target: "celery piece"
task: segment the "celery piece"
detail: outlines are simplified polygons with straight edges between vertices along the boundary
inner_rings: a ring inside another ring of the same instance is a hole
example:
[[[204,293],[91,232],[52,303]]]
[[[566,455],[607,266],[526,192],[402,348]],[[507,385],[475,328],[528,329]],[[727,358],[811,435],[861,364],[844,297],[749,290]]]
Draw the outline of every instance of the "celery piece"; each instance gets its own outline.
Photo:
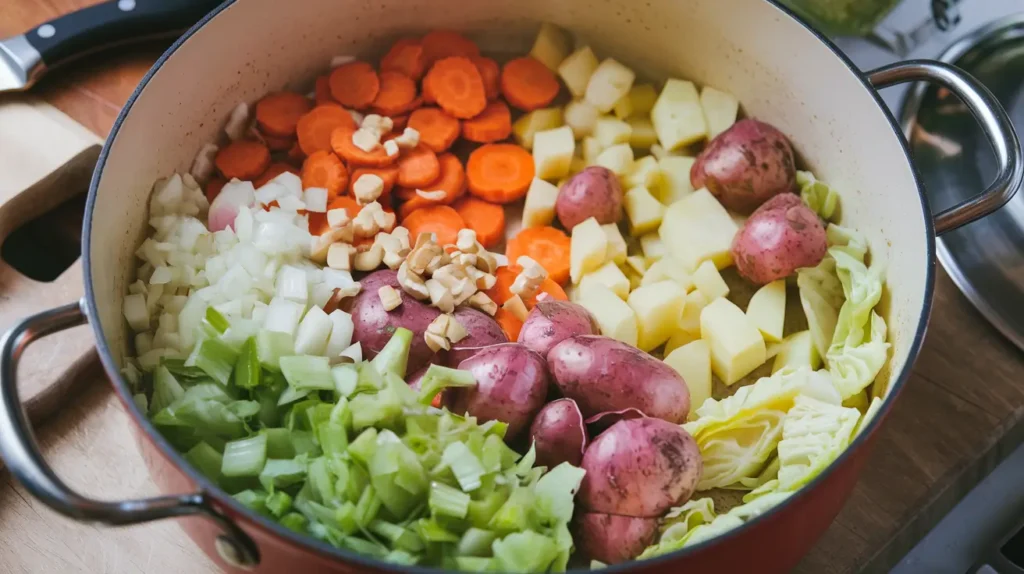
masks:
[[[483,499],[471,501],[468,508],[467,519],[472,526],[478,528],[485,528],[509,498],[509,492],[507,487],[498,487],[493,491],[486,495]]]
[[[447,388],[459,387],[463,388],[475,386],[477,381],[471,372],[432,364],[428,368],[422,379],[419,395],[419,401],[423,404],[430,404],[439,392]]]
[[[305,410],[306,426],[314,433],[313,438],[319,443],[319,438],[316,431],[321,423],[328,422],[333,408],[332,405],[325,403],[318,403]]]
[[[368,465],[371,484],[380,497],[383,505],[395,517],[404,518],[420,503],[429,486],[425,472],[415,454],[402,443],[389,431],[382,431],[378,436],[375,449]],[[390,435],[395,440],[387,440]]]
[[[574,497],[586,473],[583,469],[574,466],[567,462],[563,462],[542,476],[537,482],[534,488],[535,501],[534,512],[541,520],[551,524],[568,523],[572,518],[574,507]]]
[[[268,459],[258,477],[261,485],[269,492],[273,492],[277,489],[287,487],[302,482],[306,477],[306,464],[304,459]]]
[[[403,405],[396,393],[389,389],[383,389],[375,393],[361,393],[354,396],[349,403],[349,407],[352,414],[352,425],[355,430],[378,426],[393,427],[395,423],[403,414]]]
[[[404,379],[406,375],[407,365],[413,334],[410,330],[401,327],[396,329],[385,346],[370,363],[382,375],[392,373]]]
[[[465,492],[472,492],[481,486],[481,478],[484,473],[484,468],[475,454],[462,442],[453,442],[446,447],[442,456],[442,463],[449,467],[457,480],[461,489]]]
[[[255,416],[260,412],[260,404],[254,401],[244,400],[239,400],[226,404],[228,410],[240,418],[245,419]]]
[[[225,387],[207,379],[207,382],[201,383],[197,383],[185,390],[185,395],[177,402],[181,404],[196,400],[210,400],[222,403],[227,403],[235,399]]]
[[[529,473],[533,467],[536,460],[536,455],[535,444],[531,442],[531,446],[527,453],[517,463],[515,471],[518,476],[523,477]]]
[[[549,567],[549,572],[555,573],[566,572],[569,560],[574,550],[574,545],[572,535],[569,530],[568,523],[559,523],[548,532],[555,544],[558,552]]]
[[[262,367],[273,371],[280,371],[279,361],[282,356],[294,355],[294,342],[292,334],[276,331],[263,330],[259,331],[256,336],[257,354],[260,363]]]
[[[348,446],[347,432],[343,426],[334,424],[328,421],[319,424],[317,428],[316,433],[321,448],[326,455],[331,456],[339,456],[345,452]]]
[[[332,468],[334,469],[335,475],[339,477],[339,481],[336,485],[336,491],[340,497],[354,503],[358,501],[363,491],[369,486],[370,482],[369,476],[362,466],[351,461],[343,461],[335,459],[333,462]],[[343,473],[345,480],[343,486],[340,482]],[[343,466],[344,471],[340,470]]]
[[[310,356],[284,356],[279,359],[280,368],[290,386],[298,390],[334,390],[334,382],[331,372],[329,362],[326,357]]]
[[[166,368],[178,380],[184,383],[194,383],[207,378],[207,375],[200,369],[194,366],[185,366],[185,360],[183,359],[165,357],[160,360],[160,365]]]
[[[260,491],[244,490],[233,495],[236,500],[245,506],[261,514],[267,514],[268,510],[266,506],[267,493]]]
[[[356,506],[352,502],[346,501],[334,510],[334,518],[336,523],[343,532],[347,534],[352,534],[360,528],[355,519]]]
[[[329,422],[332,424],[342,426],[346,428],[351,428],[352,415],[346,398],[342,397],[335,404],[330,413]]]
[[[292,429],[313,430],[309,425],[309,419],[307,415],[308,410],[322,404],[318,397],[314,396],[313,398],[308,398],[293,405],[285,416],[284,424],[286,428]]]
[[[496,533],[487,530],[471,527],[463,534],[456,548],[456,553],[460,556],[470,556],[485,557],[491,554],[491,546],[496,538]]]
[[[143,413],[149,413],[149,400],[144,393],[135,393],[132,397],[133,402],[139,410]]]
[[[186,361],[186,365],[190,363],[199,368],[214,380],[223,385],[227,385],[230,380],[239,353],[225,343],[215,338],[206,338],[194,348],[193,352]]]
[[[292,512],[280,518],[280,524],[286,528],[299,533],[306,533],[308,521],[303,515],[295,512]]]
[[[297,429],[291,430],[290,438],[294,452],[298,455],[307,454],[311,456],[318,456],[319,450],[313,439],[312,433],[308,431]]]
[[[231,412],[225,404],[212,400],[205,400],[198,399],[187,401],[173,409],[173,416],[181,425],[190,427],[195,432],[202,436],[213,436],[225,439],[235,439],[242,438],[246,433],[244,423],[238,416]]]
[[[331,372],[335,386],[335,390],[340,398],[345,398],[350,397],[355,392],[358,381],[358,368],[353,364],[343,364],[332,367]]]
[[[231,441],[225,445],[221,469],[221,473],[226,477],[234,477],[257,476],[265,465],[267,441],[266,435],[256,435],[249,438]]]
[[[483,469],[485,473],[497,473],[514,465],[519,456],[515,451],[508,447],[498,435],[491,434],[486,437],[484,442],[480,458]]]
[[[257,387],[261,382],[261,369],[258,357],[255,338],[251,337],[243,344],[234,368],[233,380],[236,387],[240,388],[249,389]]]
[[[377,519],[371,522],[368,529],[388,542],[391,548],[413,553],[422,551],[424,547],[422,539],[415,533],[399,525]]]
[[[459,556],[455,558],[457,568],[461,571],[468,572],[483,572],[496,571],[494,558],[463,556]]]
[[[366,555],[371,557],[382,558],[388,555],[389,551],[381,545],[355,536],[348,536],[343,539],[340,544],[342,547],[360,554]]]
[[[375,392],[384,388],[384,380],[380,373],[369,362],[364,362],[357,365],[358,377],[355,392]]]
[[[425,518],[416,521],[415,527],[421,538],[428,543],[457,543],[459,540],[459,536],[447,530],[432,518]]]
[[[276,491],[267,497],[265,503],[268,510],[276,517],[280,518],[292,508],[292,497],[283,491]]]
[[[534,503],[534,497],[532,491],[523,487],[517,487],[490,520],[488,526],[492,529],[501,533],[512,533],[524,530],[529,526],[532,507]]]
[[[430,486],[430,491],[428,500],[429,508],[434,515],[439,515],[448,516],[461,519],[466,517],[470,501],[470,496],[462,491],[439,482],[433,482]]]
[[[253,398],[260,404],[260,410],[257,417],[262,428],[270,428],[279,427],[281,420],[281,411],[277,404],[279,396],[282,394],[282,390],[262,386],[252,390]]]
[[[297,454],[293,445],[291,436],[294,431],[283,428],[263,428],[258,433],[267,436],[267,457],[271,459],[288,459],[293,458]]]
[[[351,442],[347,450],[352,458],[367,467],[376,449],[377,435],[377,430],[371,427],[365,430],[357,436],[355,440]]]
[[[390,563],[410,566],[418,564],[420,559],[417,555],[412,554],[400,549],[394,549],[385,556],[384,556],[383,560]]]
[[[494,560],[502,572],[520,573],[545,572],[558,553],[557,545],[551,538],[530,530],[510,534],[493,544]]]
[[[216,483],[220,479],[222,460],[222,454],[204,441],[197,444],[193,447],[184,455],[186,460],[208,478]]]
[[[165,366],[161,365],[155,369],[153,376],[153,383],[152,398],[150,405],[151,412],[155,413],[160,411],[182,398],[185,394],[185,390],[170,371]]]
[[[381,506],[381,501],[375,490],[372,486],[368,486],[362,493],[356,505],[354,518],[359,527],[366,528],[379,513]]]
[[[310,389],[298,389],[288,386],[281,392],[276,401],[276,406],[281,407],[302,399],[308,396],[311,391]]]
[[[230,325],[228,321],[221,313],[211,306],[212,307],[207,307],[205,315],[205,322],[214,328],[218,334],[222,334],[227,330]]]
[[[335,499],[334,483],[327,466],[327,459],[320,457],[309,462],[307,480],[315,500],[326,504],[331,502]]]

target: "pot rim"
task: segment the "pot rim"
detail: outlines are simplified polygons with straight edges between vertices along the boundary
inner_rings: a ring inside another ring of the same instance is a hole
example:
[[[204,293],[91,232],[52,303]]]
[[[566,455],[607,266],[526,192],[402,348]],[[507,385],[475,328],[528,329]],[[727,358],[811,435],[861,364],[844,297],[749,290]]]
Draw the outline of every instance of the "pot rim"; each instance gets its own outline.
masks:
[[[92,225],[98,187],[114,140],[135,103],[152,78],[175,52],[200,29],[238,0],[226,0],[177,39],[148,70],[119,113],[101,150],[90,182],[83,224],[82,253],[86,311],[102,364],[123,406],[146,435],[175,466],[218,504],[228,508],[231,514],[244,516],[248,523],[295,545],[333,559],[367,568],[412,574],[440,574],[448,571],[443,569],[392,564],[336,547],[307,535],[299,534],[247,508],[191,466],[156,429],[135,403],[105,338],[97,309],[90,262]],[[644,561],[646,566],[664,566],[716,544],[724,544],[748,530],[771,520],[786,507],[824,482],[877,432],[907,382],[922,347],[933,299],[935,276],[936,236],[928,198],[913,164],[908,145],[898,122],[865,75],[834,43],[776,0],[764,0],[782,14],[812,34],[857,77],[861,85],[875,101],[898,140],[912,172],[920,201],[925,224],[927,265],[925,271],[925,291],[915,333],[908,350],[906,362],[874,417],[843,452],[817,476],[786,499],[766,512],[723,534],[690,547]],[[632,561],[603,569],[610,574],[630,572],[635,566]],[[568,572],[583,572],[589,570],[573,569]]]

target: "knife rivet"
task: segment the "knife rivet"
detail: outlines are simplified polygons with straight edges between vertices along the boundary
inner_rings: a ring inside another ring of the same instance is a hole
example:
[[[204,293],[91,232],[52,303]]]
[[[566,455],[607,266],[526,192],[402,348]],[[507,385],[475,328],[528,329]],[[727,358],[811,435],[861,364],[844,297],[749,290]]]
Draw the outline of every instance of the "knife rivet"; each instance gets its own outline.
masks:
[[[50,24],[42,24],[37,30],[37,34],[42,38],[49,38],[55,35],[56,30],[54,26]]]
[[[122,11],[128,12],[136,8],[136,4],[135,0],[119,0],[117,4],[118,8]]]

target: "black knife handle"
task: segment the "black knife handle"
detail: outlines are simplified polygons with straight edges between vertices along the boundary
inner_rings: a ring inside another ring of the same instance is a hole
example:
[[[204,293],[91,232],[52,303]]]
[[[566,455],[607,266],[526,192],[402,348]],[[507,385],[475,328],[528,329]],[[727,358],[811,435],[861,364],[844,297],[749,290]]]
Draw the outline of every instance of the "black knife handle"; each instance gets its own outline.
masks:
[[[174,36],[186,30],[221,3],[221,0],[115,0],[102,3],[62,16],[36,27],[25,34],[25,38],[40,54],[44,63],[50,68],[65,61],[109,46],[147,38]]]

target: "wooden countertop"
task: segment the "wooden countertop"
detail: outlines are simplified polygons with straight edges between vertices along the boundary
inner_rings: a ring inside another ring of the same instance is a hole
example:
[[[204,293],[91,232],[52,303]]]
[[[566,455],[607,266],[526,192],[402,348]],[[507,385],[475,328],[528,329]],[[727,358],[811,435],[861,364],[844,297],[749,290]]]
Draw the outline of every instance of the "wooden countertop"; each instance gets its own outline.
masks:
[[[937,276],[935,303],[925,346],[911,378],[886,425],[856,489],[839,517],[796,571],[804,574],[839,574],[888,571],[970,489],[1024,439],[1024,355],[992,329],[958,291],[940,267]],[[121,529],[107,529],[75,524],[53,514],[5,475],[0,480],[0,572],[131,572],[164,571],[200,573],[214,570],[212,565],[171,522]],[[76,469],[76,485],[92,495],[110,499],[154,493],[127,427],[127,418],[97,370],[91,375],[97,379],[74,405],[38,432],[48,457],[61,475],[61,454],[71,450],[89,453],[85,469]],[[128,48],[84,60],[45,79],[34,92],[98,134],[107,135],[120,108],[163,48],[151,46]],[[0,37],[17,33],[70,10],[93,3],[89,0],[6,0],[0,25]],[[106,463],[117,457],[117,469]]]

